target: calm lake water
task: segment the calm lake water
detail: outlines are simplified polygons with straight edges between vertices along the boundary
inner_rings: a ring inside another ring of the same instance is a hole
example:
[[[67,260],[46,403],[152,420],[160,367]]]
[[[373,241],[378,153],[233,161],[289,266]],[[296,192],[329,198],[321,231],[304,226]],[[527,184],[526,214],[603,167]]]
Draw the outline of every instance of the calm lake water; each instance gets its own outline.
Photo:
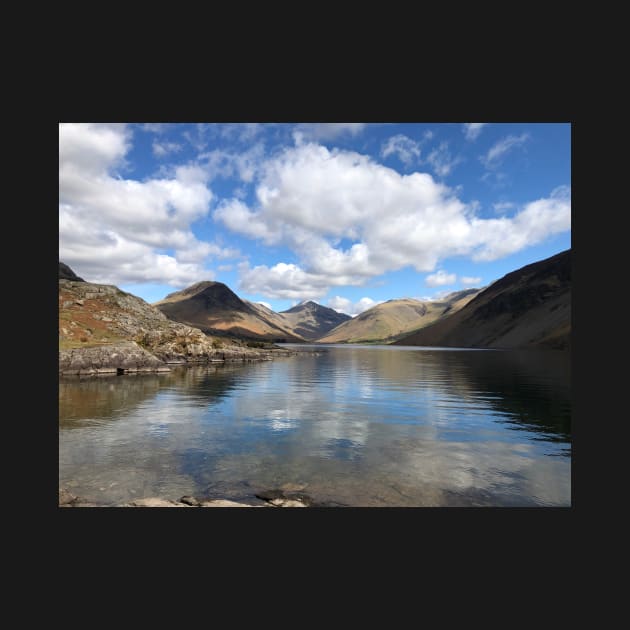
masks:
[[[382,346],[316,346],[323,354],[276,359],[270,362],[179,369],[163,374],[60,379],[59,485],[87,500],[104,506],[150,496],[177,499],[184,495],[252,499],[255,493],[293,483],[318,502],[351,506],[571,506],[571,417],[569,356],[558,352],[440,350]]]

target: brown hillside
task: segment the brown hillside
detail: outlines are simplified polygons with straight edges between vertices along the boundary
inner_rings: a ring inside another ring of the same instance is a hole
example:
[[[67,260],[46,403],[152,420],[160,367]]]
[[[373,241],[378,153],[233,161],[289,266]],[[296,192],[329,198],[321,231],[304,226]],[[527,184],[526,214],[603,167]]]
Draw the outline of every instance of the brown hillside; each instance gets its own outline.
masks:
[[[196,327],[209,334],[220,334],[259,340],[274,341],[300,342],[305,340],[291,331],[277,314],[261,305],[255,305],[240,298],[223,283],[203,281],[181,291],[170,294],[153,305],[171,320]]]
[[[308,301],[297,305],[280,313],[279,314],[286,323],[287,327],[297,334],[308,340],[316,340],[344,322],[350,320],[350,316],[344,313],[340,313],[331,308],[323,306],[312,301]]]
[[[460,309],[472,299],[478,293],[479,289],[473,289],[453,293],[440,301],[421,301],[408,298],[393,300],[377,305],[355,317],[338,326],[326,335],[317,340],[320,343],[389,343]]]
[[[567,250],[548,259],[531,264],[508,274],[485,289],[458,312],[415,333],[397,341],[397,345],[411,345],[459,347],[516,348],[538,346],[560,349],[570,348],[571,321],[571,251]]]

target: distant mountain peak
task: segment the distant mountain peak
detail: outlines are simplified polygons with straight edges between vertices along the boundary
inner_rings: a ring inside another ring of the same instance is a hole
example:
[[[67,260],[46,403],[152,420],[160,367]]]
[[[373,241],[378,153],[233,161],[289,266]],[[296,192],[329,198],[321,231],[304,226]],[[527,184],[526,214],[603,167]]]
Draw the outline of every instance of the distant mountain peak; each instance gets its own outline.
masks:
[[[303,301],[294,306],[289,309],[281,312],[284,313],[290,313],[299,312],[307,309],[309,310],[320,309],[324,309],[328,310],[328,307],[323,306],[311,300]]]
[[[215,281],[200,281],[182,290],[168,295],[162,300],[154,304],[159,310],[172,320],[196,327],[211,334],[228,334],[238,337],[267,340],[290,341],[305,341],[298,335],[294,335],[280,316],[264,306],[243,300],[226,285]]]
[[[222,283],[216,283],[218,282],[204,280],[193,284],[181,290],[170,293],[165,296],[164,300],[180,296],[190,296],[198,294],[206,289]]]
[[[69,280],[77,282],[85,282],[84,279],[76,275],[74,271],[67,265],[63,262],[59,261],[58,279],[62,279]]]
[[[313,340],[325,334],[340,324],[350,319],[351,317],[344,313],[340,313],[329,307],[324,306],[311,300],[307,300],[300,303],[287,310],[280,313],[281,315],[294,331],[306,339]]]

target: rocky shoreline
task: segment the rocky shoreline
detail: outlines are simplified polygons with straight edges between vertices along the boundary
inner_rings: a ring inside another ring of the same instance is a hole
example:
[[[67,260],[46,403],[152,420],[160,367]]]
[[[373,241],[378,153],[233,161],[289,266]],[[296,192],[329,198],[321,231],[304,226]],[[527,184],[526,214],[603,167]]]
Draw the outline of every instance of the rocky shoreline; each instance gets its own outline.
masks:
[[[308,507],[341,507],[336,504],[316,503],[312,498],[300,491],[278,489],[260,492],[255,495],[256,502],[243,502],[226,499],[200,499],[186,495],[175,501],[157,497],[144,498],[125,503],[107,505],[90,502],[74,495],[67,490],[59,489],[59,507],[203,507],[280,507],[284,508],[293,507],[303,508]]]
[[[304,351],[289,350],[281,348],[258,349],[236,346],[229,346],[210,352],[206,349],[196,355],[184,356],[180,354],[159,356],[148,351],[134,341],[124,341],[105,345],[59,350],[59,376],[143,373],[170,372],[172,366],[184,366],[272,360],[276,357],[284,357],[295,356]]]

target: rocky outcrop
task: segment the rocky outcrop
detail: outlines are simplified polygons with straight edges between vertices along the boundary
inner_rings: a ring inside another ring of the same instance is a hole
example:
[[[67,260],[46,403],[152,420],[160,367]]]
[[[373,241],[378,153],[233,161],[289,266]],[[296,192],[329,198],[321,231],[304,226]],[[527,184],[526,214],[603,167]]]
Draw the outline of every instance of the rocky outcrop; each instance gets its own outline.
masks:
[[[142,348],[136,343],[132,341],[126,341],[112,344],[75,349],[59,350],[59,373],[66,375],[91,375],[96,374],[142,372],[152,372],[169,371],[169,367],[164,362]]]
[[[278,355],[294,355],[293,351],[271,348],[251,348],[246,342],[209,336],[196,328],[169,320],[163,313],[140,298],[124,292],[112,285],[100,285],[82,281],[59,279],[59,339],[60,343],[59,370],[61,374],[96,374],[112,372],[128,372],[159,371],[167,368],[164,364],[195,364],[200,363],[269,360]]]

